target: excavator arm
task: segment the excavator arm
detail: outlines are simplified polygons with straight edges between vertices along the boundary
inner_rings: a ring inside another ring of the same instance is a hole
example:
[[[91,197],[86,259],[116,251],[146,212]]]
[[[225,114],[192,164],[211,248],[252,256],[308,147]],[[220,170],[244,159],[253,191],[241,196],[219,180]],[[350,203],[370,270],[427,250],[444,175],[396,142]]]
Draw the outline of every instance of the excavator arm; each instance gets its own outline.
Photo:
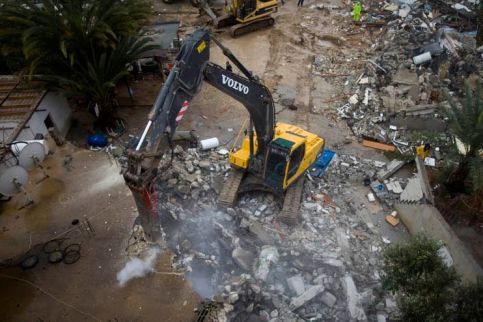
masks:
[[[266,149],[274,134],[275,121],[274,104],[269,90],[249,71],[241,63],[233,54],[233,53],[212,37],[206,29],[199,29],[185,40],[164,85],[158,95],[148,117],[148,122],[141,137],[136,144],[135,148],[128,149],[128,165],[124,175],[128,185],[141,188],[155,176],[157,163],[169,146],[174,135],[178,124],[176,120],[184,101],[190,102],[200,89],[202,82],[206,82],[243,104],[249,113],[251,122],[256,133],[257,147],[255,152],[254,143],[255,137],[251,125],[249,129],[251,144],[250,153],[253,157],[251,164],[251,170],[255,173],[262,174],[262,165]],[[209,61],[211,39],[215,42],[245,77],[233,73]]]
[[[168,77],[157,97],[148,118],[148,122],[140,138],[127,148],[127,165],[123,171],[124,178],[132,192],[140,214],[139,219],[148,238],[155,240],[160,236],[159,217],[157,213],[157,193],[153,187],[162,155],[172,147],[172,139],[177,133],[177,117],[185,101],[189,102],[196,95],[204,81],[243,104],[250,116],[250,125],[248,129],[248,137],[244,141],[239,158],[243,164],[242,168],[252,174],[244,183],[247,191],[255,189],[274,192],[279,195],[311,165],[325,142],[313,134],[289,124],[279,123],[275,132],[275,113],[274,104],[269,90],[235,56],[204,29],[199,29],[185,40]],[[224,54],[240,71],[242,75],[235,74],[209,61],[211,39],[221,48]],[[230,203],[235,200],[238,186],[243,178],[243,172],[234,172],[233,189],[227,189],[227,193],[221,192],[219,201]],[[303,184],[298,184],[297,196],[288,200],[295,206],[295,200],[300,200]],[[292,218],[298,211],[293,211],[289,217]],[[235,161],[234,166],[240,166]]]

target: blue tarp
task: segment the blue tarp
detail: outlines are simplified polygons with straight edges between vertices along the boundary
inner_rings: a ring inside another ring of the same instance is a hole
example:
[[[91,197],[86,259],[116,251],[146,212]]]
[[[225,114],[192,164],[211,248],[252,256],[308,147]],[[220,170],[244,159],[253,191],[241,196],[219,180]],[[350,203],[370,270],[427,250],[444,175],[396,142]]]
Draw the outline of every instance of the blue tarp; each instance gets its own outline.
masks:
[[[331,150],[327,149],[324,152],[319,155],[316,161],[312,167],[310,174],[313,176],[318,177],[320,178],[323,174],[330,163],[336,152]]]

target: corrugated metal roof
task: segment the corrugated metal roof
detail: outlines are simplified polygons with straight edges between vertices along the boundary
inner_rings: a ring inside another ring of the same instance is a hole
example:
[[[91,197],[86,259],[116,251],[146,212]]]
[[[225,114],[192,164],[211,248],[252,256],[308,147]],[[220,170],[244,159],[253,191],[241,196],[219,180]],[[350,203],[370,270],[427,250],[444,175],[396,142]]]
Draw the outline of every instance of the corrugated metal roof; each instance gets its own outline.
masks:
[[[30,82],[17,76],[5,75],[0,75],[0,146],[11,143],[17,136],[25,125],[45,94],[45,90],[41,88],[39,84],[35,82]]]

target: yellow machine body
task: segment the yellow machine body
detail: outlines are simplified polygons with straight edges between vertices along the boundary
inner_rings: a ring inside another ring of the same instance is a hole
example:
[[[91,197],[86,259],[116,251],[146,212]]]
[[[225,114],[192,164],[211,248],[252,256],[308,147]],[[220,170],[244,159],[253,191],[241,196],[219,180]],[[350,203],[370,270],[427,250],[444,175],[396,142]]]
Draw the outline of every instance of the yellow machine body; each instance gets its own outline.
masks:
[[[279,173],[283,173],[283,182],[282,186],[284,191],[289,186],[313,164],[325,145],[324,139],[317,136],[317,135],[302,129],[296,126],[284,123],[277,123],[275,129],[275,134],[272,142],[281,142],[287,149],[287,161],[284,165],[284,169]],[[235,168],[247,171],[249,169],[250,157],[250,141],[247,135],[243,141],[240,149],[231,151],[229,155],[229,161],[231,166]],[[266,175],[267,167],[270,163],[269,160],[271,156],[271,149],[267,149],[264,166]],[[256,154],[258,149],[256,137],[254,135],[253,145],[254,149],[253,154]]]
[[[232,0],[228,10],[236,19],[240,24],[247,23],[267,17],[276,12],[278,8],[278,4],[277,0],[268,0],[264,1],[260,0]]]

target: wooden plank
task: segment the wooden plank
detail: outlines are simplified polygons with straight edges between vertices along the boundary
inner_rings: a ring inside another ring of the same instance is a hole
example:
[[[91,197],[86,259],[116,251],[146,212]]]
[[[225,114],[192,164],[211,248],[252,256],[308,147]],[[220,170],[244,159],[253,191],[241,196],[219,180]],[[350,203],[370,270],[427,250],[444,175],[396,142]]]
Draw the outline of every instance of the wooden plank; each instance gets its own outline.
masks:
[[[375,141],[363,140],[362,143],[362,145],[380,150],[387,151],[394,151],[396,150],[395,146],[387,144],[376,142]]]

